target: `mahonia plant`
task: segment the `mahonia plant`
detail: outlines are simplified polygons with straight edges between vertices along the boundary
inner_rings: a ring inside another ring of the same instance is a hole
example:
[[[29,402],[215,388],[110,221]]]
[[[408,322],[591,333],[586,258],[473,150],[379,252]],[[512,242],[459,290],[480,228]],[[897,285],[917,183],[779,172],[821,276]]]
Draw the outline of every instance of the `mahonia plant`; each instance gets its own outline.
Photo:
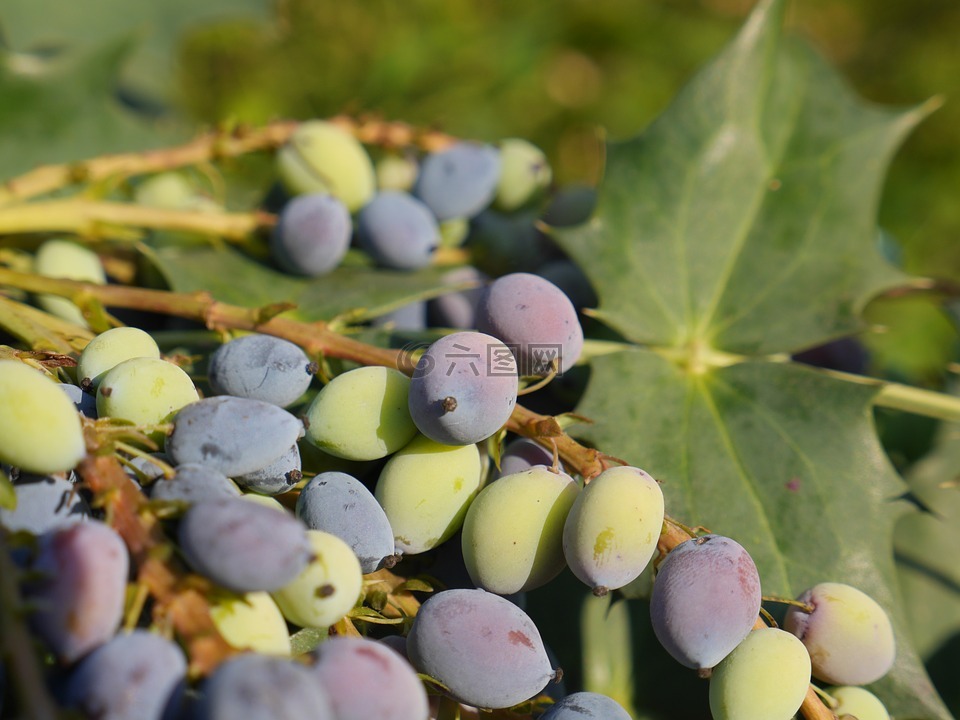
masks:
[[[615,594],[649,610],[650,633],[675,661],[680,682],[707,682],[712,717],[827,720],[862,696],[844,686],[871,684],[870,713],[949,720],[907,632],[892,554],[893,523],[910,509],[871,422],[870,408],[883,405],[956,421],[960,402],[928,391],[795,362],[790,356],[860,330],[866,301],[910,282],[875,250],[876,212],[886,164],[929,106],[899,112],[865,104],[805,45],[782,36],[784,0],[762,0],[737,36],[640,136],[607,145],[605,178],[586,194],[554,186],[547,154],[526,140],[476,141],[385,120],[342,117],[221,128],[183,145],[34,168],[0,188],[0,262],[0,603],[9,701],[26,717],[52,717],[61,705],[88,717],[159,718],[172,711],[202,718],[546,718],[636,715],[629,647],[603,681],[586,666],[584,690],[568,694],[552,643],[570,630],[546,626],[538,587],[574,604],[583,599],[557,578],[569,568],[592,604]],[[228,159],[255,154],[275,156],[260,203],[230,209],[210,188],[240,183]],[[66,678],[55,694],[44,676],[56,664]],[[772,615],[788,606],[782,630]]]

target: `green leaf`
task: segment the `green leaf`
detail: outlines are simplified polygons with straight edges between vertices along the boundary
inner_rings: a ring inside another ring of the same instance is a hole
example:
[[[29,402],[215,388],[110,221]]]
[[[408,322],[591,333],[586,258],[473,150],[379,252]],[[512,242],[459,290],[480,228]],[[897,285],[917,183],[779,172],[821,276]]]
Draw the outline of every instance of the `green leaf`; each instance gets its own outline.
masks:
[[[360,319],[375,317],[400,308],[412,302],[429,299],[450,291],[450,287],[442,284],[443,268],[429,268],[411,273],[378,269],[341,267],[333,273],[310,282],[300,297],[301,308],[300,312],[306,320],[327,319],[348,313]]]
[[[863,589],[890,612],[897,632],[898,656],[894,670],[877,686],[883,700],[898,718],[949,718],[925,674],[911,643],[894,573],[892,550],[893,525],[908,505],[898,499],[905,487],[890,465],[876,437],[871,414],[872,388],[836,380],[793,363],[746,362],[696,375],[651,351],[636,349],[594,360],[588,392],[578,410],[596,421],[579,434],[605,451],[642,467],[661,481],[669,515],[737,539],[751,553],[760,571],[764,595],[794,596],[818,582],[841,581]]]
[[[132,151],[156,146],[175,139],[166,128],[142,121],[121,106],[115,96],[118,74],[132,46],[125,41],[100,46],[67,62],[45,62],[14,55],[0,50],[0,178],[9,178],[42,164],[70,162],[105,153]]]
[[[859,325],[858,313],[869,296],[902,278],[875,251],[877,205],[884,171],[899,141],[924,115],[923,109],[901,113],[866,105],[852,94],[825,62],[800,43],[781,41],[779,26],[785,3],[769,0],[760,4],[736,40],[680,93],[668,110],[637,138],[611,145],[595,218],[577,230],[557,233],[562,245],[584,269],[601,298],[597,316],[632,341],[696,350],[704,347],[742,354],[765,354],[797,350],[855,330]]]
[[[399,592],[403,591],[408,592],[425,592],[430,593],[435,592],[436,589],[433,584],[423,579],[417,578],[410,578],[396,587],[393,592]]]
[[[669,514],[689,524],[704,526],[742,542],[758,564],[765,594],[794,596],[820,581],[842,581],[862,588],[890,612],[897,633],[898,655],[894,670],[874,687],[897,718],[949,719],[912,644],[894,569],[892,542],[894,523],[910,507],[899,498],[905,488],[884,454],[872,423],[872,387],[840,381],[798,365],[764,359],[771,354],[791,352],[852,332],[861,326],[860,312],[871,295],[904,280],[876,251],[876,212],[884,171],[899,142],[925,111],[895,112],[866,105],[850,92],[828,65],[802,44],[780,38],[784,1],[762,1],[732,44],[691,82],[664,114],[638,138],[610,145],[595,216],[581,228],[556,233],[560,243],[586,271],[601,298],[597,317],[640,346],[592,359],[589,387],[576,411],[596,421],[576,433],[603,451],[641,466],[662,481]]]
[[[20,52],[53,47],[70,52],[86,51],[122,36],[136,35],[140,41],[124,74],[125,80],[139,92],[161,97],[169,97],[176,66],[174,62],[176,48],[185,30],[203,24],[240,16],[263,22],[269,20],[272,4],[267,0],[166,0],[162,2],[127,2],[123,0],[85,0],[81,3],[71,0],[4,0],[2,26],[8,42]]]
[[[328,638],[329,633],[327,628],[304,628],[290,635],[291,647],[291,656],[296,657],[312,651]]]
[[[205,248],[164,247],[150,254],[172,289],[179,292],[209,291],[217,300],[246,307],[260,307],[279,302],[292,302],[298,306],[288,316],[307,321],[330,320],[348,313],[358,320],[384,313],[412,302],[431,298],[451,290],[441,282],[443,268],[430,268],[414,272],[393,271],[362,267],[341,267],[329,274],[315,279],[295,277],[272,269],[228,247]]]

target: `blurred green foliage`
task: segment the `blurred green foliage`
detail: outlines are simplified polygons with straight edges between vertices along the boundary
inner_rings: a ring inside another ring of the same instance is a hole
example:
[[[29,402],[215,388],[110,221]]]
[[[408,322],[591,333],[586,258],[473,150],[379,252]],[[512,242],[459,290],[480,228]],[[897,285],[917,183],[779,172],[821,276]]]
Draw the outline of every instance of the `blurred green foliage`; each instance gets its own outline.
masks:
[[[271,118],[327,116],[342,112],[369,113],[441,128],[458,135],[494,140],[504,136],[522,136],[542,145],[552,159],[561,182],[596,180],[602,166],[597,135],[602,129],[613,138],[633,135],[661,111],[693,72],[728,40],[752,6],[750,0],[529,0],[525,2],[454,0],[142,0],[133,4],[115,0],[5,0],[0,10],[0,38],[15,51],[68,55],[127,37],[136,45],[119,76],[125,93],[138,107],[191,124],[231,119],[258,123]],[[960,85],[960,4],[952,0],[919,0],[878,3],[867,0],[795,0],[790,10],[790,26],[813,41],[865,97],[883,103],[908,106],[938,95],[946,102],[910,139],[894,164],[880,212],[881,221],[903,245],[903,262],[908,271],[960,279],[960,204],[953,199],[960,182],[959,103]]]
[[[723,46],[753,4],[745,0],[536,0],[524,3],[435,0],[336,2],[329,0],[284,0],[278,3],[275,23],[239,20],[196,28],[182,39],[178,61],[181,101],[192,116],[212,122],[229,116],[256,122],[278,116],[308,117],[347,112],[372,112],[421,124],[437,125],[455,134],[489,139],[515,134],[541,143],[558,167],[561,180],[595,180],[598,169],[594,131],[603,127],[613,138],[632,135],[662,110],[696,68]],[[805,0],[792,4],[790,26],[813,41],[865,97],[885,104],[910,105],[941,95],[946,104],[916,132],[894,164],[880,218],[904,246],[904,265],[912,272],[960,278],[960,207],[951,191],[960,186],[960,105],[956,101],[960,87],[960,4],[949,0],[879,3],[862,0]]]

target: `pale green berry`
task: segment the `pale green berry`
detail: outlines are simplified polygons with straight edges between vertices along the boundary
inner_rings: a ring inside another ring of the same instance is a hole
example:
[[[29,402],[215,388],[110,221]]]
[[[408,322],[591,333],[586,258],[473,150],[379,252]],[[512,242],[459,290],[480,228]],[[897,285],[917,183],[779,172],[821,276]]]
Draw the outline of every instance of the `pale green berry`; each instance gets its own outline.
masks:
[[[96,253],[86,247],[70,241],[54,239],[44,242],[38,249],[34,258],[34,272],[45,277],[75,280],[101,285],[106,283],[106,276],[102,265]],[[37,297],[38,304],[46,311],[64,320],[86,327],[89,326],[79,307],[66,298],[47,294],[42,294]]]
[[[57,384],[41,372],[17,360],[0,360],[0,460],[32,473],[47,474],[73,469],[86,454],[85,445],[80,417],[75,406]]]
[[[362,585],[362,573],[360,563],[352,549],[337,536],[319,530],[308,530],[307,533],[314,558],[292,582],[272,594],[273,598],[287,620],[298,626],[321,628],[335,624],[353,608],[359,598]]]
[[[827,692],[839,703],[832,711],[841,718],[845,715],[853,716],[859,720],[890,720],[890,716],[881,700],[869,691],[863,688],[855,686],[842,686],[831,688]]]
[[[102,375],[123,361],[139,357],[160,359],[160,351],[154,339],[146,332],[134,327],[118,327],[107,330],[91,340],[81,353],[77,367],[77,377],[81,382],[89,380],[94,388],[98,386]]]
[[[374,168],[369,156],[360,142],[346,130],[332,123],[324,121],[309,121],[301,124],[284,147],[277,153],[278,170],[283,183],[292,194],[325,193],[335,196],[352,212],[359,210],[374,194],[376,185]]]
[[[710,709],[714,720],[790,720],[799,709],[806,695],[811,676],[810,658],[804,646],[794,635],[776,628],[766,628],[753,631],[713,669],[710,679],[709,696]]]

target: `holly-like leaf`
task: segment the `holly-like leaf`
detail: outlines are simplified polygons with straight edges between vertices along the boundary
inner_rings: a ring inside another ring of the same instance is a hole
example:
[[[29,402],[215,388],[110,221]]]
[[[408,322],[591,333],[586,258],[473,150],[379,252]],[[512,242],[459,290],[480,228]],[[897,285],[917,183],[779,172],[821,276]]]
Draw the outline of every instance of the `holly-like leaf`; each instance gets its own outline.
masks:
[[[84,159],[98,154],[131,151],[158,146],[174,139],[170,132],[136,117],[116,100],[117,76],[131,49],[130,42],[123,41],[100,46],[81,56],[72,58],[70,62],[46,62],[22,57],[0,50],[0,179],[9,178],[45,163],[61,163]]]
[[[708,347],[734,353],[763,354],[798,350],[856,330],[859,310],[870,296],[902,278],[876,252],[876,210],[885,167],[900,140],[924,116],[924,109],[898,113],[862,103],[821,59],[804,45],[779,38],[784,1],[761,2],[736,41],[682,91],[668,110],[639,137],[611,145],[595,218],[580,229],[560,234],[561,244],[582,266],[601,298],[597,316],[633,341],[665,346]]]
[[[596,421],[579,434],[608,452],[647,470],[661,481],[669,515],[734,538],[748,549],[760,570],[764,594],[793,597],[818,582],[835,581],[852,584],[872,596],[891,613],[897,633],[898,653],[895,669],[878,686],[888,708],[899,718],[950,718],[932,687],[913,648],[897,587],[891,546],[894,522],[908,507],[899,499],[905,487],[890,465],[876,437],[871,414],[872,388],[831,378],[794,363],[748,362],[695,374],[651,351],[635,349],[594,360],[589,388],[578,410]]]
[[[277,303],[289,302],[298,306],[288,316],[305,321],[331,320],[346,313],[354,314],[361,310],[369,311],[368,316],[391,310],[409,303],[430,298],[451,290],[441,282],[443,268],[430,268],[414,272],[393,271],[364,267],[341,267],[329,274],[313,279],[300,278],[282,273],[256,261],[228,247],[216,248],[165,247],[155,251],[151,256],[172,289],[179,292],[208,291],[218,300],[246,307],[260,307]]]
[[[877,205],[884,170],[898,143],[924,112],[895,112],[869,106],[853,96],[827,65],[802,44],[780,38],[783,1],[762,1],[734,42],[683,91],[672,106],[638,138],[611,146],[595,216],[581,229],[557,233],[559,242],[582,266],[600,295],[598,317],[632,342],[648,345],[593,359],[587,393],[576,411],[595,420],[576,433],[604,451],[646,469],[662,481],[669,515],[735,538],[750,551],[760,571],[765,594],[794,596],[818,582],[841,581],[862,588],[890,612],[897,632],[898,654],[894,670],[875,687],[893,715],[921,720],[950,718],[911,643],[894,569],[892,539],[895,520],[910,508],[898,499],[906,489],[882,451],[871,417],[874,390],[766,356],[801,349],[856,330],[864,304],[876,292],[903,280],[875,251]]]

